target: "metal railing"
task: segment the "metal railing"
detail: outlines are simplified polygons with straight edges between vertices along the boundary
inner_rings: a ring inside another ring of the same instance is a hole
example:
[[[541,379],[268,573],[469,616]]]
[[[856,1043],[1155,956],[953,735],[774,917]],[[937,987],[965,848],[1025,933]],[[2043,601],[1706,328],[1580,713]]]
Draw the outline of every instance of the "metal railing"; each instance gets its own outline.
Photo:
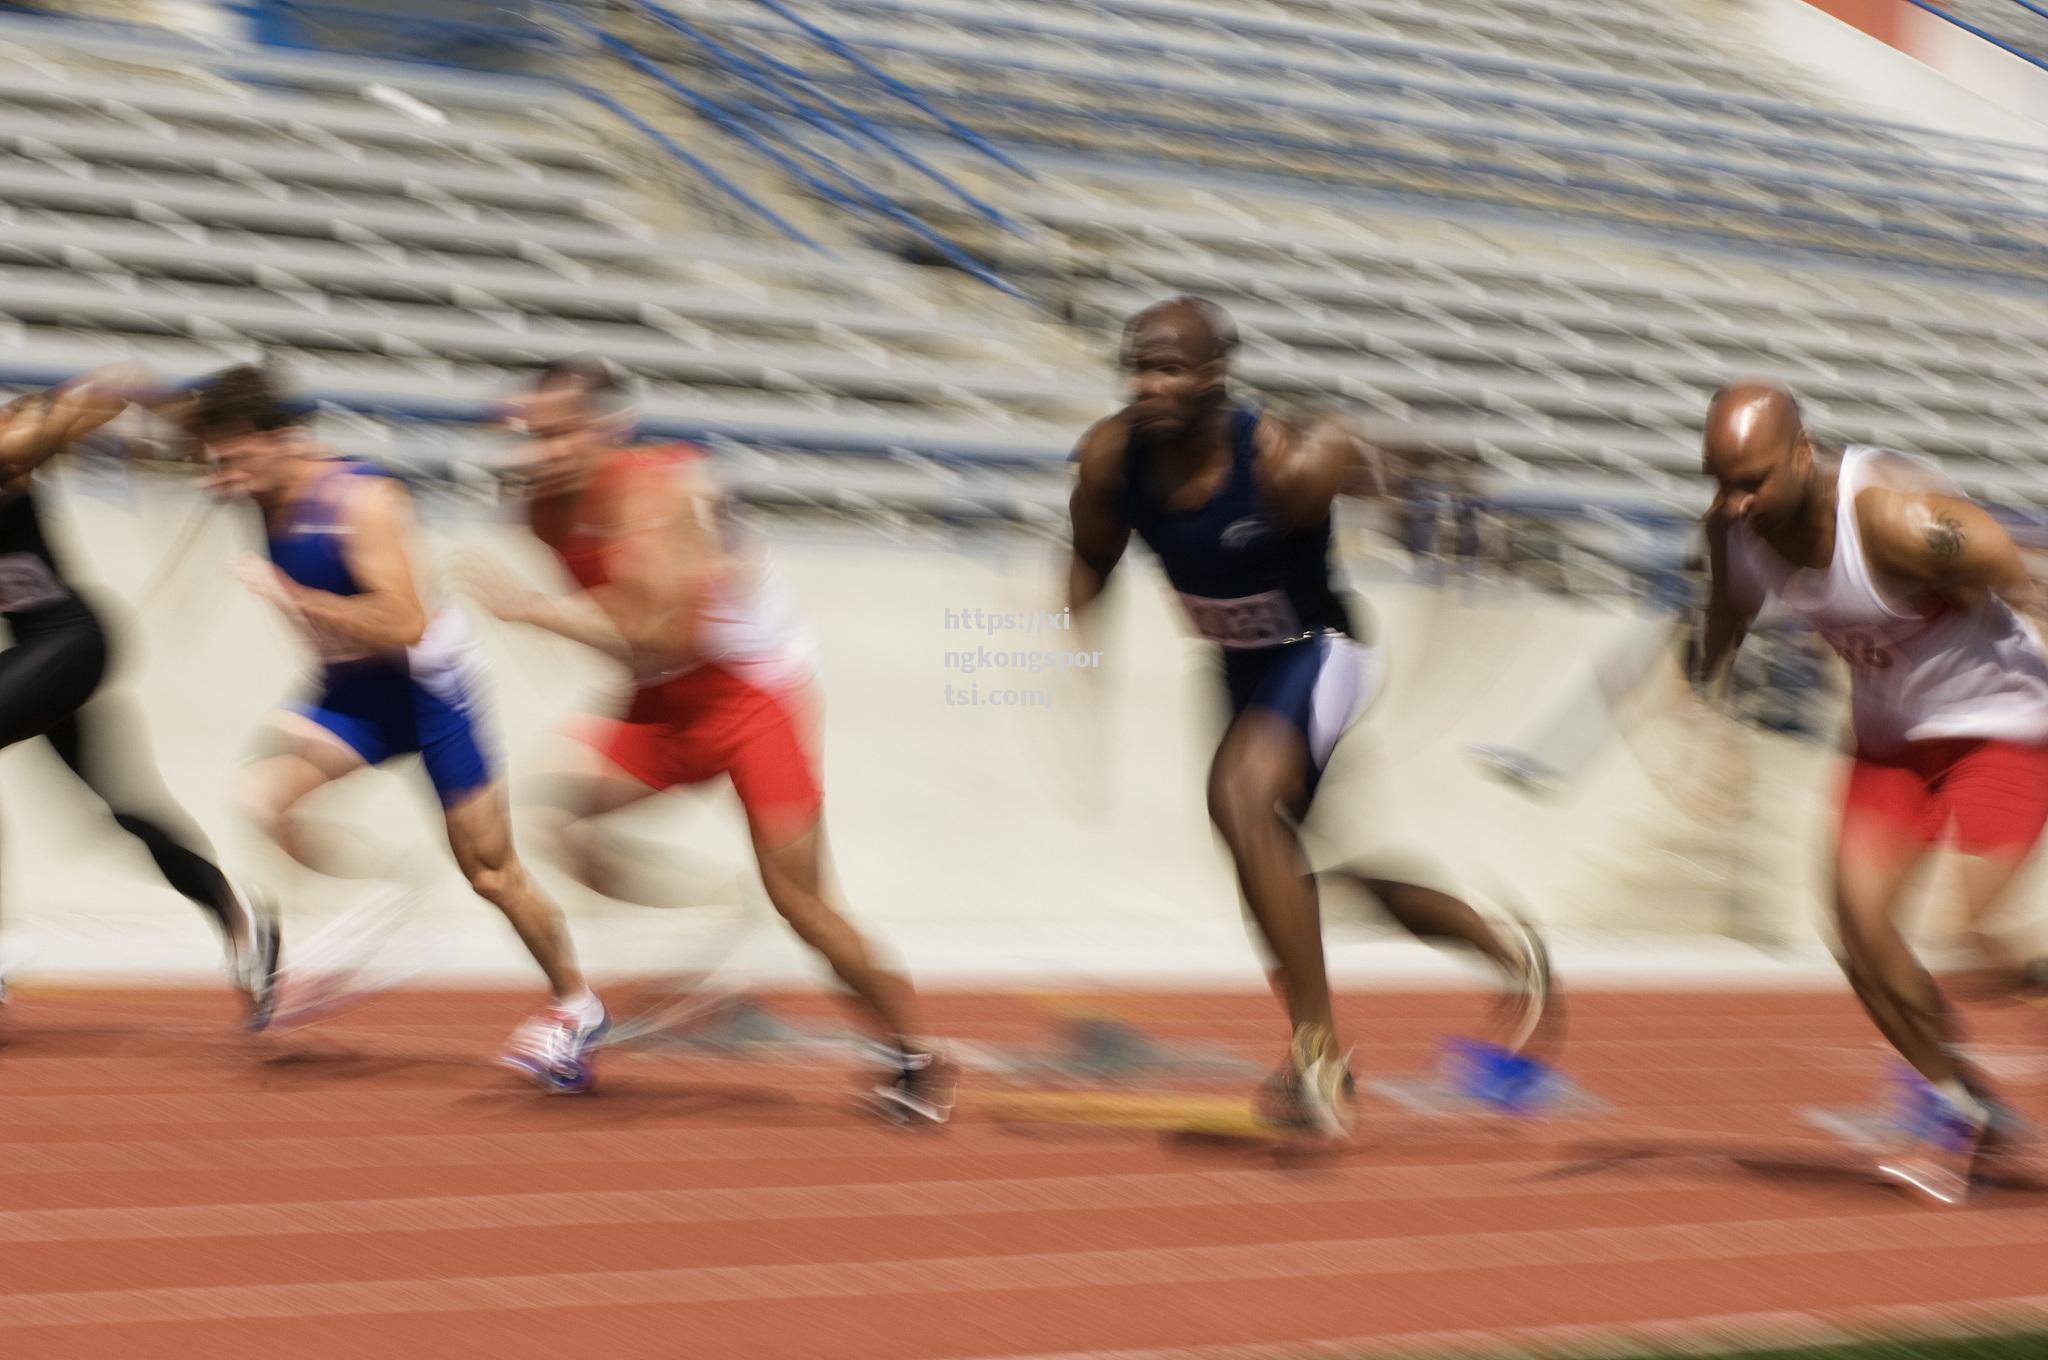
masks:
[[[668,68],[593,21],[560,6],[552,6],[552,15],[602,52],[632,70],[682,106],[785,173],[823,201],[853,214],[880,218],[916,238],[954,268],[1007,295],[1029,302],[1029,295],[970,254],[965,249],[906,210],[841,163],[792,138],[780,137],[758,108],[738,101],[721,101],[687,85]]]

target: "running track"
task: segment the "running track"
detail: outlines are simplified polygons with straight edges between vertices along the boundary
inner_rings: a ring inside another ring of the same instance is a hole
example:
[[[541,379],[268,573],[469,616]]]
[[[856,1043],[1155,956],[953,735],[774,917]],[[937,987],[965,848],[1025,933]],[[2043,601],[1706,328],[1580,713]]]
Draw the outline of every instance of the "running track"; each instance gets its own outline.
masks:
[[[1005,1125],[975,1110],[970,1088],[951,1130],[899,1133],[851,1110],[848,1069],[616,1056],[600,1092],[583,1100],[532,1097],[487,1063],[524,1000],[477,991],[389,996],[324,1028],[254,1045],[225,1032],[230,1005],[212,992],[29,991],[0,1020],[0,1351],[18,1356],[323,1357],[398,1355],[936,1358],[1356,1355],[1379,1344],[1432,1347],[1489,1336],[1561,1344],[1612,1336],[1771,1337],[2048,1317],[2048,1198],[2009,1191],[1957,1212],[1927,1210],[1861,1180],[1851,1155],[1801,1128],[1799,1105],[1865,1101],[1880,1069],[1864,1025],[1839,996],[1786,993],[1577,996],[1568,1064],[1615,1112],[1593,1125],[1513,1130],[1426,1120],[1376,1105],[1363,1149],[1317,1165],[1282,1165],[1243,1146],[1187,1145],[1133,1128]],[[1167,1037],[1215,1039],[1262,1060],[1278,1055],[1277,1027],[1266,998],[1149,993],[1101,998],[1100,1007]],[[1436,1035],[1471,1022],[1472,997],[1397,995],[1344,1001],[1363,1075],[1421,1068]],[[942,994],[934,1017],[947,1032],[995,1043],[1043,1042],[1045,1011],[1025,999]],[[2022,1101],[2040,1116],[2048,1017],[2022,1010],[1981,1016],[1979,1037],[2010,1057]],[[810,998],[777,1001],[788,1013],[826,1013]]]

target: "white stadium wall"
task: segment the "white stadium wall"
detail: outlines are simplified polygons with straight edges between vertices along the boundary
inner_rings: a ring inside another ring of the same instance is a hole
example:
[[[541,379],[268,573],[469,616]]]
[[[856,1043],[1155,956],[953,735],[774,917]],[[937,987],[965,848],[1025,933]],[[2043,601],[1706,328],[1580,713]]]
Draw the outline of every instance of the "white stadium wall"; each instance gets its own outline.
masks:
[[[808,531],[777,534],[779,559],[823,647],[829,830],[848,899],[920,971],[935,977],[1127,978],[1171,974],[1255,982],[1230,875],[1206,825],[1202,787],[1216,719],[1197,647],[1185,641],[1150,563],[1135,558],[1096,642],[1055,630],[1033,634],[948,627],[947,610],[997,614],[1056,608],[1057,561],[1049,549],[1011,545],[956,552]],[[1823,961],[1815,907],[1834,777],[1815,748],[1731,727],[1664,723],[1609,751],[1566,798],[1538,804],[1481,776],[1466,748],[1509,739],[1590,676],[1590,657],[1636,619],[1535,594],[1473,596],[1393,586],[1368,592],[1393,661],[1384,697],[1342,745],[1325,786],[1312,845],[1318,861],[1450,883],[1492,900],[1503,885],[1567,937],[1684,936],[1678,962],[1727,960],[1706,936],[1733,933]],[[114,598],[147,603],[124,630],[123,690],[146,712],[165,779],[240,864],[254,854],[227,811],[226,791],[263,714],[293,689],[300,653],[282,625],[226,575],[233,556],[257,544],[251,517],[216,511],[185,565],[150,595],[148,581],[187,517],[188,493],[74,481],[51,505],[74,551]],[[24,968],[63,974],[204,969],[213,957],[205,933],[36,743],[9,752],[0,767],[5,946]],[[406,768],[352,779],[309,810],[358,861],[431,882],[421,930],[439,934],[434,963],[474,974],[519,973],[522,959],[492,911],[468,898],[433,838],[418,774]],[[479,624],[515,783],[541,765],[560,722],[614,683],[601,665],[552,638]],[[735,807],[722,789],[646,811],[633,843],[658,849],[682,907],[732,902],[747,858]],[[606,971],[641,966],[716,915],[603,908],[564,887],[590,960]],[[435,562],[481,547],[545,584],[551,567],[520,533],[486,521],[429,519],[423,537]],[[983,646],[1001,652],[1101,650],[1100,668],[1044,672],[949,669],[947,654]],[[1331,895],[1338,971],[1424,957],[1422,950],[1348,947],[1381,935],[1365,911]],[[1050,708],[948,705],[946,684],[1046,690]],[[287,919],[303,930],[360,893],[331,884],[290,893]],[[773,931],[746,946],[750,965],[769,972],[809,966]]]
[[[1964,137],[2000,140],[2038,148],[2048,144],[2048,71],[1907,0],[1745,0],[1738,15],[1732,16],[1777,56],[1809,68],[1822,87],[1859,105],[1873,116]],[[2032,174],[2022,159],[2013,168]]]

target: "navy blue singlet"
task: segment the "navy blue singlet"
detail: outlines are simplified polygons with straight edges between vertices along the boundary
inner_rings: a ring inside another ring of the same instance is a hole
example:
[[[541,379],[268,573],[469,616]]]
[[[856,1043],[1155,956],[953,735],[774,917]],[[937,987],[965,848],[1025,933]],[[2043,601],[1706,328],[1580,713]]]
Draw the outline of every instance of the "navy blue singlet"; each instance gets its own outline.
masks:
[[[1134,431],[1127,449],[1122,510],[1127,522],[1158,558],[1197,632],[1228,651],[1258,650],[1308,641],[1323,633],[1353,634],[1349,615],[1333,584],[1330,520],[1308,528],[1281,531],[1262,502],[1256,479],[1254,434],[1262,414],[1254,407],[1237,403],[1229,411],[1231,463],[1222,485],[1205,505],[1188,511],[1170,508],[1158,483],[1147,443]]]
[[[1121,511],[1131,528],[1159,559],[1195,630],[1222,649],[1224,679],[1233,720],[1255,707],[1279,715],[1301,734],[1307,758],[1306,793],[1312,796],[1339,737],[1376,693],[1381,679],[1378,650],[1358,646],[1348,611],[1333,582],[1331,520],[1302,529],[1280,530],[1262,500],[1256,478],[1255,432],[1262,414],[1254,407],[1236,403],[1229,411],[1231,464],[1216,494],[1201,507],[1180,511],[1167,506],[1147,442],[1134,432],[1127,449]]]

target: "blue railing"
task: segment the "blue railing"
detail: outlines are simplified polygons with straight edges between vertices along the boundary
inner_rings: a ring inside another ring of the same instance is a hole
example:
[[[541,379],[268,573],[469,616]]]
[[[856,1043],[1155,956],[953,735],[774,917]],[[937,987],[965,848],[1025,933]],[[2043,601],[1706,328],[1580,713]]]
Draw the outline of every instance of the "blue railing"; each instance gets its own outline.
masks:
[[[668,72],[563,5],[536,4],[529,10],[500,9],[498,20],[406,15],[369,7],[314,0],[233,0],[229,7],[249,20],[268,45],[450,66],[472,66],[477,56],[525,58],[537,69],[528,72],[572,92],[615,117],[661,153],[786,239],[831,259],[828,248],[609,93],[560,72],[568,49],[563,38],[537,19],[544,14],[585,35],[704,114],[714,124],[792,173],[821,197],[843,208],[879,214],[910,231],[949,263],[1016,297],[1025,295],[947,239],[835,163],[804,147],[799,150],[837,184],[810,172],[757,131],[773,122],[751,108],[726,109],[687,91]],[[996,225],[1022,234],[1024,228],[939,173],[867,120],[835,103],[835,111],[873,143],[913,166]],[[787,114],[810,114],[810,125],[843,137],[846,132],[777,90],[777,102]],[[685,30],[693,27],[653,3],[645,9]],[[731,70],[745,67],[731,52],[721,52]],[[222,53],[221,64],[232,65],[231,55]]]
[[[595,23],[558,6],[553,10],[558,20],[583,35],[595,48],[618,60],[714,126],[787,173],[813,193],[833,205],[856,213],[878,216],[909,232],[956,268],[995,289],[1028,302],[1028,295],[842,166],[801,143],[791,143],[803,160],[759,130],[764,121],[759,110],[743,105],[729,105],[688,86],[662,65]]]
[[[749,45],[744,56],[669,9],[650,0],[634,0],[640,10],[693,43],[726,70],[771,100],[774,105],[859,152],[877,148],[933,182],[988,222],[1014,234],[1028,235],[1028,230],[907,149],[866,118],[827,93],[805,73]],[[827,113],[822,115],[805,103],[804,94],[824,105]],[[791,90],[784,82],[798,86]]]
[[[810,21],[779,0],[756,0],[764,7],[809,37],[820,46],[849,63],[897,98],[933,118],[959,139],[1014,172],[1029,175],[1027,169],[984,140],[974,129],[951,118],[932,105],[921,92],[894,77],[870,61],[849,44]]]
[[[2048,60],[2015,46],[1996,35],[1948,11],[1940,5],[1924,0],[1907,0],[1907,2],[1984,41],[2043,70],[2048,70]],[[2048,18],[2048,12],[2022,0],[2014,0],[2021,7]]]
[[[563,78],[562,84],[588,101],[612,114],[660,150],[771,226],[787,239],[827,258],[837,258],[830,250],[792,224],[665,133],[604,92],[580,82]]]
[[[529,72],[550,65],[559,51],[559,41],[514,10],[499,10],[494,18],[459,18],[412,14],[313,0],[233,0],[224,7],[247,18],[257,40],[271,46],[344,52],[468,69],[495,69],[508,62]],[[362,44],[370,37],[391,45],[372,52]]]

